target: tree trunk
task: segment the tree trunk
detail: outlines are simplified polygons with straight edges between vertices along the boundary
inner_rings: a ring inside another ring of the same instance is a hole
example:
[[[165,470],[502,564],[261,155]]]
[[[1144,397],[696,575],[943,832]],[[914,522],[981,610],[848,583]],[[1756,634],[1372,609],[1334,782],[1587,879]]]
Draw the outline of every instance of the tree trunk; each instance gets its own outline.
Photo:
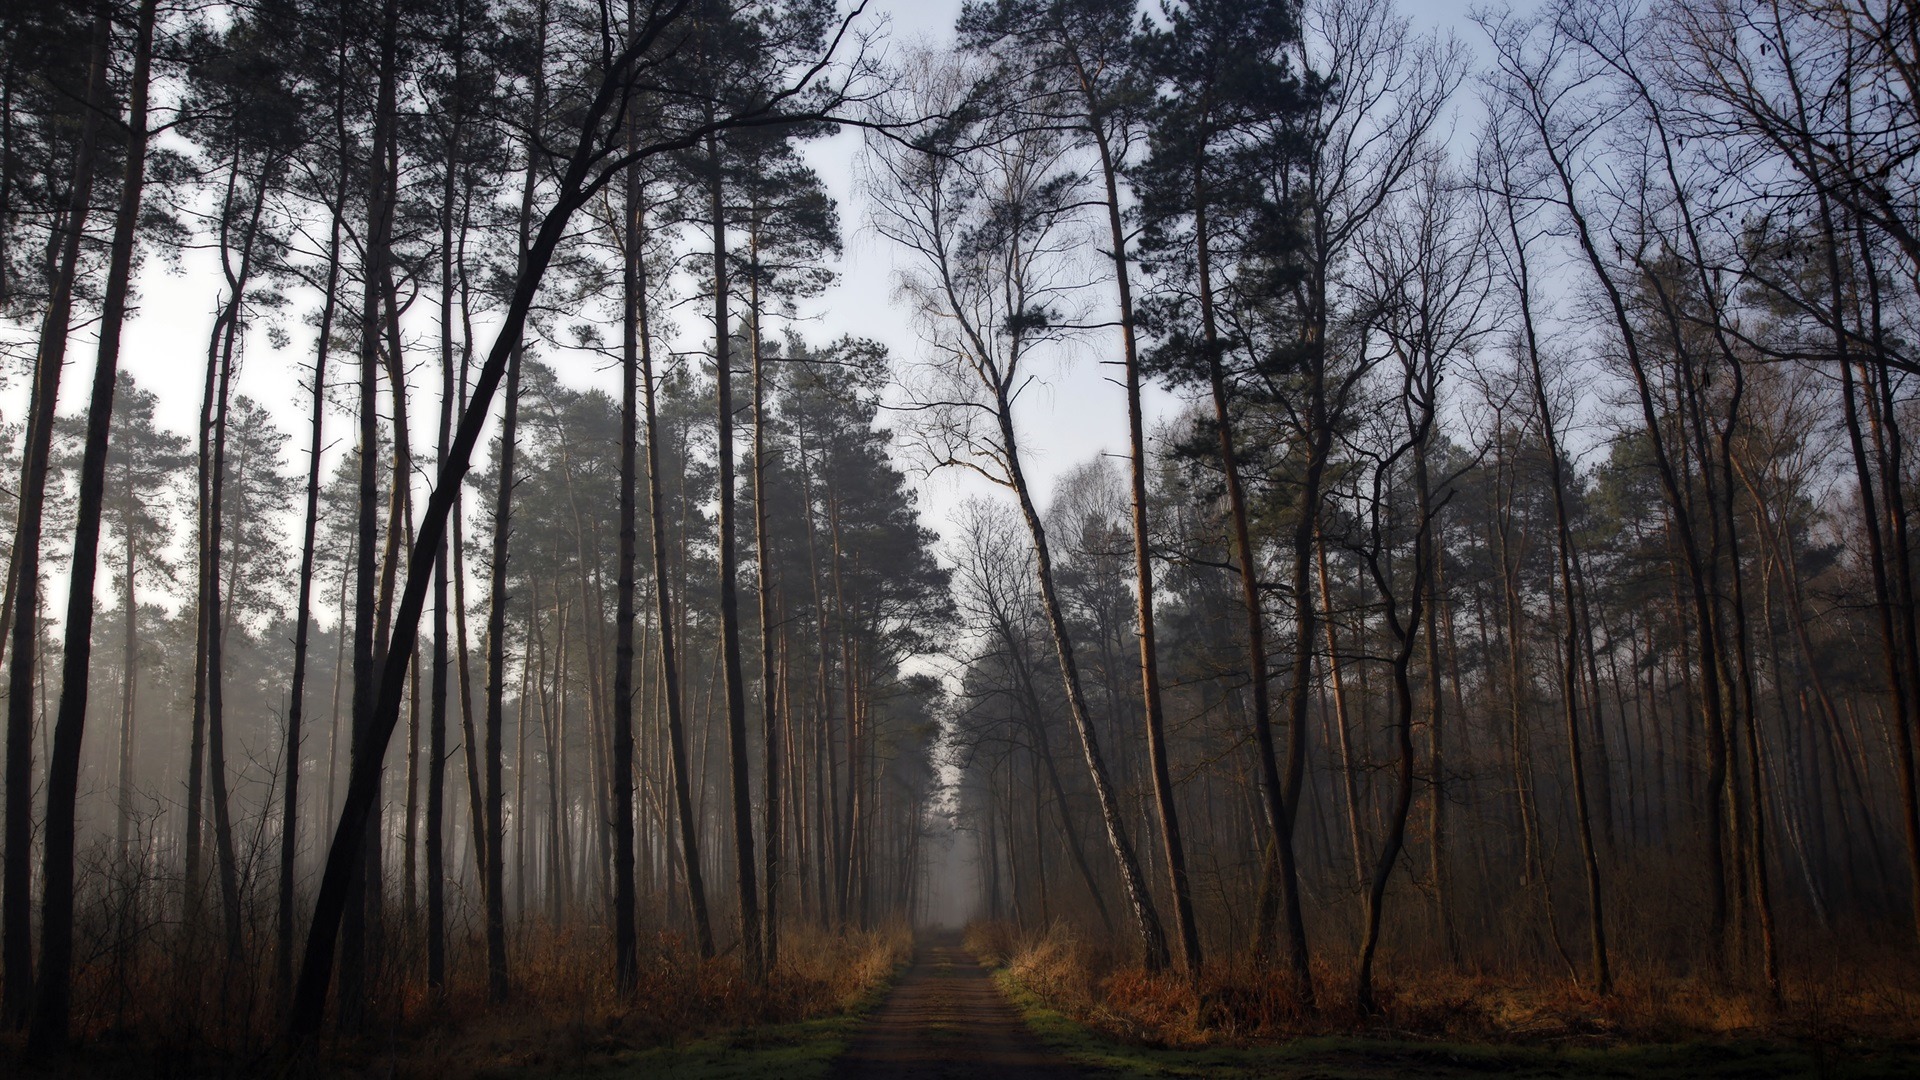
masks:
[[[1688,512],[1688,502],[1668,451],[1655,408],[1655,395],[1639,348],[1639,334],[1630,317],[1626,300],[1600,253],[1585,216],[1577,203],[1575,182],[1535,102],[1532,120],[1541,138],[1582,253],[1606,295],[1610,311],[1636,385],[1657,474],[1673,513],[1673,528],[1680,544],[1694,616],[1701,642],[1701,687],[1710,751],[1707,813],[1711,932],[1724,947],[1727,930],[1726,858],[1724,843],[1726,817],[1723,803],[1727,776],[1723,675],[1718,663],[1718,628],[1705,579],[1705,566]]]
[[[522,361],[525,351],[519,328],[507,343],[506,392],[501,424],[489,587],[488,668],[485,709],[486,829],[486,925],[489,1002],[503,1004],[510,994],[506,953],[502,755],[503,699],[506,674],[505,639],[508,604],[507,581]],[[518,270],[523,277],[529,264],[533,198],[541,157],[537,141],[529,136],[517,228]],[[537,67],[529,131],[537,131],[545,106],[544,68],[547,10],[544,1],[538,6],[536,44]],[[519,800],[515,800],[516,828],[525,817]],[[522,699],[519,736],[524,740],[525,703]],[[515,770],[522,783],[524,770]]]
[[[434,557],[432,649],[428,788],[426,814],[427,985],[436,999],[443,999],[446,991],[446,953],[444,841],[446,745],[450,669],[449,634],[449,559],[462,557],[457,545],[450,549],[443,540]],[[465,129],[465,103],[456,90],[451,104],[452,114],[442,185],[440,308],[441,396],[436,446],[436,468],[444,466],[451,439],[456,397],[456,381],[453,336],[453,298],[457,258],[464,253],[465,218],[460,219],[461,250],[455,248],[456,184]],[[461,2],[455,6],[452,40],[454,51],[454,87],[462,87],[466,69],[467,5]],[[473,755],[472,742],[465,743],[470,778]],[[474,815],[477,838],[480,815]]]
[[[1026,650],[1006,613],[998,613],[993,621],[1006,651],[1024,700],[1025,719],[1032,732],[1032,752],[1036,773],[1035,790],[1036,846],[1043,841],[1039,817],[1041,805],[1038,789],[1037,769],[1044,766],[1070,859],[1081,876],[1106,932],[1111,934],[1114,927],[1101,884],[1095,876],[1085,852],[1078,823],[1073,815],[1046,730],[1047,717],[1026,654]],[[1040,878],[1044,898],[1044,874]]]
[[[1258,773],[1270,832],[1270,876],[1278,876],[1264,891],[1254,952],[1263,960],[1270,956],[1271,888],[1276,884],[1285,907],[1292,975],[1305,1002],[1311,1004],[1314,996],[1293,845],[1293,813],[1280,775],[1272,731],[1264,616],[1243,486],[1240,476],[1212,294],[1210,242],[1204,180],[1195,169],[1195,239],[1202,318],[1219,451],[1227,492],[1244,611],[1245,643]],[[1310,461],[1295,541],[1304,533],[1308,547],[1296,551],[1295,604],[1301,614],[1294,677],[1298,684],[1309,682],[1312,656],[1312,602],[1301,557],[1309,553],[1317,535],[1317,473]],[[1296,741],[1305,732],[1304,698],[1291,716]],[[1296,747],[1288,757],[1295,764],[1300,752]]]
[[[1382,596],[1384,619],[1397,645],[1390,661],[1394,690],[1392,730],[1395,744],[1395,783],[1393,807],[1387,819],[1385,835],[1370,875],[1365,901],[1365,922],[1355,989],[1356,1008],[1364,1015],[1378,1011],[1373,988],[1373,967],[1380,936],[1386,889],[1402,852],[1413,794],[1415,753],[1412,735],[1414,703],[1410,669],[1419,634],[1425,566],[1428,557],[1430,508],[1423,506],[1420,511],[1424,519],[1416,539],[1413,574],[1414,581],[1407,620],[1401,622],[1390,579],[1376,560],[1372,568]]]
[[[1446,601],[1444,525],[1436,516],[1428,570],[1425,639],[1426,694],[1429,723],[1430,844],[1429,873],[1447,962],[1457,965],[1461,962],[1459,937],[1454,923],[1450,878],[1450,862],[1445,842],[1445,813],[1447,793],[1443,731],[1443,686],[1439,610]],[[1422,505],[1430,505],[1431,492],[1421,492]]]
[[[769,973],[778,966],[778,901],[781,848],[780,811],[780,718],[776,695],[774,661],[774,593],[766,503],[766,427],[770,421],[760,328],[758,234],[757,221],[749,239],[753,246],[750,275],[749,338],[754,409],[752,441],[757,591],[760,645],[764,779],[763,838],[765,904],[764,913],[764,962]]]
[[[480,759],[482,751],[473,706],[471,659],[467,623],[466,565],[464,535],[464,491],[455,493],[451,511],[450,548],[456,668],[461,716],[463,757],[467,786],[470,835],[474,849],[475,871],[483,896],[483,911],[486,903],[489,832],[487,828],[486,789],[482,785]],[[472,330],[469,308],[470,293],[464,267],[464,254],[468,208],[463,203],[460,248],[461,301],[463,329],[460,369],[456,388],[457,414],[463,416],[466,409]],[[440,455],[443,467],[447,455],[443,445]]]
[[[1578,711],[1580,664],[1578,602],[1573,580],[1574,544],[1567,502],[1567,483],[1556,421],[1548,398],[1531,305],[1531,285],[1524,243],[1511,200],[1505,202],[1509,238],[1514,245],[1529,377],[1542,437],[1547,450],[1554,515],[1557,568],[1564,605],[1563,651],[1561,669],[1562,710],[1566,728],[1575,813],[1589,912],[1589,937],[1595,990],[1603,996],[1612,992],[1612,979],[1605,929],[1603,891],[1590,814]],[[1597,714],[1597,703],[1589,702]]]
[[[1163,969],[1169,960],[1164,931],[1126,829],[1124,817],[1106,767],[1081,682],[1070,633],[1055,587],[1052,563],[1045,530],[1019,462],[1010,401],[1003,388],[996,396],[998,423],[1012,485],[1033,541],[1037,582],[1046,618],[1053,638],[1074,725],[1082,747],[1109,840],[1142,943],[1144,964],[1151,970]]]
[[[676,622],[670,589],[669,556],[666,537],[657,397],[651,350],[645,259],[635,258],[638,345],[645,415],[649,510],[656,616],[658,621],[660,669],[682,865],[699,954],[703,959],[713,957],[715,950],[705,893],[697,821],[692,804],[679,661],[676,649]],[[644,226],[644,208],[634,210],[634,225]]]
[[[324,427],[326,364],[337,303],[342,221],[347,172],[343,167],[336,188],[327,252],[327,281],[320,320],[313,373],[308,476],[295,614],[296,626],[293,665],[290,683],[278,885],[276,971],[277,988],[284,1001],[291,993],[294,973],[294,897],[298,831],[298,810],[301,737],[311,620],[310,615],[319,512]]]
[[[263,160],[241,245],[238,270],[226,269],[227,235],[222,225],[221,253],[230,293],[226,307],[217,320],[209,353],[209,385],[215,387],[213,398],[203,406],[203,445],[210,436],[211,447],[203,482],[200,606],[201,612],[200,676],[195,681],[203,695],[206,720],[208,792],[214,819],[217,864],[229,964],[242,949],[242,919],[239,872],[226,765],[224,650],[227,624],[222,615],[223,596],[220,581],[227,460],[226,447],[231,388],[239,330],[244,317],[264,205],[277,162]],[[237,158],[230,175],[229,198],[240,168]]]
[[[384,748],[396,724],[406,679],[406,663],[414,649],[428,590],[429,569],[445,532],[457,489],[468,468],[493,396],[518,350],[532,303],[572,215],[609,176],[591,172],[599,158],[599,130],[640,59],[677,16],[676,8],[626,36],[624,46],[603,68],[593,97],[580,107],[575,144],[556,183],[555,203],[543,218],[532,244],[525,246],[499,336],[481,368],[471,401],[461,417],[450,451],[433,488],[410,557],[406,585],[396,610],[390,651],[381,672],[371,731],[375,745]],[[353,866],[360,859],[379,784],[378,760],[356,760],[320,885],[289,1022],[289,1045],[296,1053],[317,1035],[332,978],[334,938],[344,913]],[[636,157],[662,153],[682,145],[668,139],[650,145]]]
[[[378,880],[379,783],[384,757],[384,740],[374,740],[374,714],[383,644],[375,639],[376,548],[378,525],[378,369],[382,323],[380,312],[393,219],[392,179],[387,173],[397,93],[398,0],[382,0],[374,139],[369,153],[368,214],[359,333],[359,449],[355,552],[355,584],[349,798],[357,775],[367,774],[369,805],[360,820],[351,872],[345,880],[340,998],[342,1027],[351,1032],[360,1029],[365,1015],[365,973],[369,910],[377,903],[369,884]],[[318,921],[309,933],[309,956],[313,937],[321,932]],[[341,828],[348,826],[351,815],[342,812]],[[299,991],[296,987],[295,1016],[300,1014]],[[396,487],[406,478],[395,477]]]
[[[61,693],[49,757],[44,856],[41,960],[28,1043],[30,1055],[63,1049],[68,1037],[71,1002],[71,969],[73,957],[75,820],[82,742],[87,707],[95,583],[106,464],[120,350],[144,180],[148,127],[148,89],[156,0],[143,0],[138,10],[127,126],[126,165],[116,214],[81,471],[66,620]],[[96,18],[104,25],[109,17],[104,9]]]
[[[637,265],[644,259],[643,202],[639,169],[634,165],[625,174],[622,279],[623,287],[618,550],[615,664],[613,678],[612,800],[614,844],[614,934],[616,987],[622,992],[632,992],[638,981],[637,939],[635,923],[633,772],[633,684],[637,529],[635,494],[637,467],[640,308],[645,304]],[[627,147],[633,148],[635,120],[629,113]],[[629,21],[633,18],[633,0],[628,0]]]
[[[765,971],[752,825],[744,679],[740,658],[737,576],[732,393],[726,227],[719,139],[710,135],[706,140],[713,264],[713,325],[717,410],[719,614],[728,742],[731,801],[743,969],[749,981],[762,981]]]
[[[1374,472],[1370,524],[1372,541],[1363,554],[1379,595],[1382,621],[1395,647],[1389,663],[1393,685],[1393,733],[1396,751],[1394,804],[1366,894],[1365,927],[1356,986],[1356,1005],[1363,1014],[1374,1013],[1373,966],[1380,937],[1386,889],[1402,851],[1413,797],[1415,753],[1413,734],[1415,703],[1410,671],[1424,622],[1430,633],[1433,624],[1426,607],[1434,557],[1434,521],[1439,509],[1433,504],[1427,452],[1439,396],[1442,358],[1429,348],[1394,346],[1405,364],[1400,399],[1408,427],[1406,443],[1380,460]],[[1390,496],[1389,473],[1403,450],[1411,450],[1417,503],[1409,592],[1404,620],[1389,559],[1391,536],[1383,519],[1383,505]]]
[[[544,687],[544,654],[540,657],[543,666],[538,688],[533,685],[536,643],[539,639],[539,578],[530,576],[526,621],[527,631],[521,660],[515,734],[514,849],[515,920],[525,920],[527,908],[528,868],[527,847],[531,814],[527,810],[526,786],[528,773],[527,740],[529,725],[528,710],[536,704],[543,711],[546,707]]]
[[[0,960],[5,972],[3,1011],[7,1025],[18,1028],[27,1021],[33,989],[30,883],[33,828],[31,763],[35,724],[33,687],[40,630],[40,543],[59,380],[67,347],[81,243],[90,207],[111,43],[110,13],[103,5],[94,22],[85,105],[68,204],[49,241],[49,263],[57,249],[58,259],[36,356],[14,538],[15,578],[11,610],[7,743],[4,889],[0,889]]]
[[[837,823],[836,771],[831,763],[832,735],[831,641],[826,600],[823,589],[818,551],[813,474],[807,455],[807,433],[803,424],[796,433],[796,448],[802,483],[801,491],[808,562],[808,574],[815,614],[816,669],[813,798],[815,805],[815,889],[819,916],[824,923],[832,916],[832,868],[837,865],[838,831],[829,822]]]
[[[1341,773],[1345,815],[1347,820],[1351,860],[1358,887],[1364,889],[1367,879],[1360,819],[1360,797],[1358,784],[1361,768],[1353,747],[1341,657],[1334,618],[1324,537],[1316,534],[1315,551],[1319,595],[1321,602],[1336,726],[1341,758]]]
[[[1098,114],[1086,72],[1074,54],[1089,109],[1087,118],[1099,151],[1115,273],[1126,380],[1129,445],[1129,471],[1139,657],[1143,707],[1153,785],[1183,961],[1190,973],[1198,974],[1203,961],[1166,743],[1164,714],[1157,659],[1152,561],[1148,515],[1146,443],[1143,428],[1142,389],[1129,265],[1115,163],[1103,119]]]
[[[517,419],[520,391],[521,345],[514,342],[507,368],[507,384],[500,437],[489,587],[484,761],[486,776],[485,888],[489,1002],[503,1004],[509,992],[505,937],[502,742],[505,681],[507,677],[505,643],[508,604],[507,581]],[[516,820],[523,816],[516,803]]]
[[[138,668],[138,602],[136,592],[137,547],[134,529],[130,526],[124,529],[123,542],[124,571],[122,585],[123,624],[121,713],[116,803],[116,850],[122,859],[132,859],[130,845],[134,790],[134,734]],[[128,469],[122,495],[131,507],[135,498],[133,472]]]

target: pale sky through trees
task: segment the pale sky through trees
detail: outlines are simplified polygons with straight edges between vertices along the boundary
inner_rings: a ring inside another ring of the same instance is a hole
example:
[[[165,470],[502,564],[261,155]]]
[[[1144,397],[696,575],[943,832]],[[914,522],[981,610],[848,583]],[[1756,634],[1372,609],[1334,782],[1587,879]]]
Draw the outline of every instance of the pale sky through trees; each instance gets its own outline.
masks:
[[[136,275],[139,305],[126,330],[122,368],[159,397],[157,421],[163,428],[191,436],[199,412],[208,334],[221,293],[217,255],[206,235],[195,235],[194,248],[178,253],[178,265],[164,265],[150,238],[141,245],[144,271]],[[846,128],[831,138],[803,143],[801,149],[839,203],[844,250],[834,284],[820,297],[802,300],[796,328],[810,341],[823,344],[846,334],[876,338],[890,347],[897,365],[912,360],[923,346],[904,308],[892,299],[897,253],[867,229],[865,198],[857,189],[855,164],[864,144],[862,132]],[[1090,335],[1043,366],[1049,381],[1032,388],[1020,404],[1026,431],[1023,454],[1043,506],[1059,476],[1098,454],[1124,451],[1124,393],[1113,379],[1116,333]],[[299,385],[311,365],[313,328],[306,321],[318,304],[317,291],[293,291],[286,309],[272,318],[257,315],[247,335],[235,390],[265,405],[288,435],[302,431],[305,393]],[[950,47],[959,0],[871,0],[866,25],[887,27],[891,54],[919,44]],[[915,468],[925,523],[949,539],[958,502],[989,487],[955,469],[929,478]],[[537,352],[570,386],[614,388],[614,369],[610,359],[543,341]],[[5,325],[6,340],[27,346],[0,390],[0,418],[15,423],[24,412],[33,328]],[[1470,5],[1462,0],[1437,0],[1405,7],[1418,29],[1451,29],[1471,45],[1478,33],[1465,21]],[[78,358],[90,356],[91,326],[78,332],[60,397],[63,416],[82,412],[88,388]],[[696,349],[708,331],[704,316],[687,308],[674,314],[677,349]],[[331,451],[326,476],[351,443],[351,417],[336,407],[327,418]],[[403,323],[410,341],[424,341],[436,332],[433,306],[425,295]],[[1148,430],[1180,407],[1174,394],[1148,386]],[[415,363],[419,400],[429,403],[438,381],[424,359]],[[1110,285],[1095,279],[1091,299],[1097,318],[1110,318]],[[419,443],[427,446],[432,411],[426,407],[413,417]],[[268,341],[267,327],[277,320],[289,337],[281,348]],[[483,350],[492,340],[492,324],[476,325],[476,347]],[[295,439],[284,467],[302,468]],[[338,384],[351,373],[336,362],[329,383]],[[56,580],[50,602],[58,612],[62,585]],[[339,403],[352,388],[332,390]]]

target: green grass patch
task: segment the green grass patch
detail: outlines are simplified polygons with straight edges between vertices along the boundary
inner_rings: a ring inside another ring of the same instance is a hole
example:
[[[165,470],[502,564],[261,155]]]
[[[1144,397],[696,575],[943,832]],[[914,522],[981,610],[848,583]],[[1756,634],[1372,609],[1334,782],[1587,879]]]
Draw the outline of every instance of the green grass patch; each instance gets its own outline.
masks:
[[[1455,1043],[1343,1036],[1297,1039],[1282,1043],[1183,1050],[1133,1044],[1113,1039],[1058,1010],[1002,969],[994,973],[997,983],[1034,1032],[1055,1052],[1091,1074],[1118,1077],[1281,1078],[1300,1080],[1385,1080],[1390,1077],[1618,1078],[1622,1080],[1756,1080],[1775,1077],[1811,1077],[1850,1080],[1898,1080],[1920,1076],[1920,1047],[1890,1043],[1801,1044],[1776,1041],[1700,1041],[1672,1044],[1638,1044],[1530,1046],[1487,1043]]]

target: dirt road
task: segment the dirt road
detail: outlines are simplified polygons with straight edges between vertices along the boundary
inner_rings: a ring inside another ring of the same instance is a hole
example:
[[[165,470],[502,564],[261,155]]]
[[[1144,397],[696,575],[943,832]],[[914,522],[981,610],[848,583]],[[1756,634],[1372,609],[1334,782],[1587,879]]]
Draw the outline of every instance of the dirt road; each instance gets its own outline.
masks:
[[[924,937],[917,943],[913,965],[839,1060],[833,1075],[841,1080],[876,1080],[883,1077],[907,1080],[958,1080],[977,1077],[999,1080],[1066,1080],[1080,1075],[1046,1051],[1002,996],[986,971],[960,945],[958,933]]]

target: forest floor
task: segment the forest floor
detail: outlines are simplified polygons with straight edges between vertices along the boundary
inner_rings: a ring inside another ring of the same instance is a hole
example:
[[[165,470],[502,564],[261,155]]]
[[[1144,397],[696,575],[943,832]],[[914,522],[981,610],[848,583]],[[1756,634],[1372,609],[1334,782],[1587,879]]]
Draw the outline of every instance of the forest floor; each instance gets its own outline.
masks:
[[[1685,1042],[1521,1043],[1452,1041],[1343,1035],[1179,1049],[1133,1043],[1082,1022],[1055,1007],[1005,968],[992,968],[967,951],[957,934],[935,932],[916,939],[911,966],[846,1013],[800,1023],[756,1027],[626,1057],[612,1068],[501,1073],[503,1077],[592,1077],[598,1080],[657,1077],[691,1080],[774,1077],[796,1080],[969,1080],[1070,1080],[1075,1077],[1157,1077],[1217,1080],[1264,1077],[1292,1080],[1366,1080],[1489,1077],[1644,1080],[1757,1080],[1762,1077],[1909,1078],[1920,1076],[1920,1045],[1891,1042],[1817,1042],[1776,1039],[1699,1039]]]
[[[1920,1043],[1912,1040],[1729,1035],[1669,1038],[1587,1036],[1533,1040],[1416,1036],[1401,1030],[1345,1030],[1325,1035],[1302,1031],[1265,1039],[1230,1039],[1218,1033],[1177,1046],[1158,1043],[1106,1012],[1060,999],[1056,989],[1030,978],[1035,970],[989,951],[976,953],[955,933],[923,934],[911,941],[900,929],[870,942],[847,985],[848,995],[790,1022],[684,1026],[649,1046],[639,1033],[593,1024],[583,1017],[563,1032],[546,1014],[488,1020],[489,1038],[430,1024],[410,1044],[376,1052],[348,1046],[294,1074],[352,1080],[464,1075],[502,1080],[745,1080],[767,1076],[784,1080],[968,1080],[1095,1080],[1102,1077],[1324,1080],[1493,1077],[1652,1080],[1812,1077],[1872,1080],[1920,1077]],[[130,1047],[96,1044],[39,1076],[250,1075],[250,1068],[128,1053]],[[10,1040],[0,1038],[0,1077],[17,1061]],[[827,941],[806,942],[815,961],[837,953]]]
[[[1447,1041],[1344,1035],[1297,1038],[1268,1043],[1223,1044],[1199,1048],[1167,1048],[1124,1041],[1065,1014],[1001,967],[991,977],[1054,1056],[1087,1077],[1157,1077],[1217,1080],[1270,1077],[1279,1080],[1387,1080],[1391,1078],[1434,1078],[1438,1080],[1490,1077],[1644,1080],[1742,1080],[1779,1077],[1808,1077],[1874,1080],[1920,1077],[1920,1044],[1886,1041],[1811,1042],[1776,1039],[1705,1039],[1667,1043],[1527,1044]]]
[[[696,1042],[630,1055],[611,1068],[501,1073],[502,1077],[560,1076],[618,1080],[656,1076],[687,1080],[777,1077],[798,1080],[969,1080],[1070,1080],[1075,1077],[1278,1078],[1289,1080],[1368,1080],[1488,1077],[1645,1080],[1811,1077],[1871,1080],[1920,1077],[1920,1045],[1894,1042],[1819,1042],[1778,1039],[1699,1039],[1684,1042],[1508,1043],[1343,1035],[1172,1049],[1128,1041],[1069,1016],[1019,980],[1008,968],[993,968],[969,952],[956,933],[934,933],[916,939],[911,965],[846,1013],[800,1023],[747,1028]]]
[[[989,969],[964,950],[958,931],[923,935],[915,941],[911,963],[842,1013],[804,1021],[743,1028],[587,1063],[554,1062],[539,1067],[489,1070],[484,1075],[495,1080],[648,1080],[741,1080],[764,1077],[785,1080],[950,1080],[1070,1080],[1083,1074],[1043,1044],[996,984]]]

